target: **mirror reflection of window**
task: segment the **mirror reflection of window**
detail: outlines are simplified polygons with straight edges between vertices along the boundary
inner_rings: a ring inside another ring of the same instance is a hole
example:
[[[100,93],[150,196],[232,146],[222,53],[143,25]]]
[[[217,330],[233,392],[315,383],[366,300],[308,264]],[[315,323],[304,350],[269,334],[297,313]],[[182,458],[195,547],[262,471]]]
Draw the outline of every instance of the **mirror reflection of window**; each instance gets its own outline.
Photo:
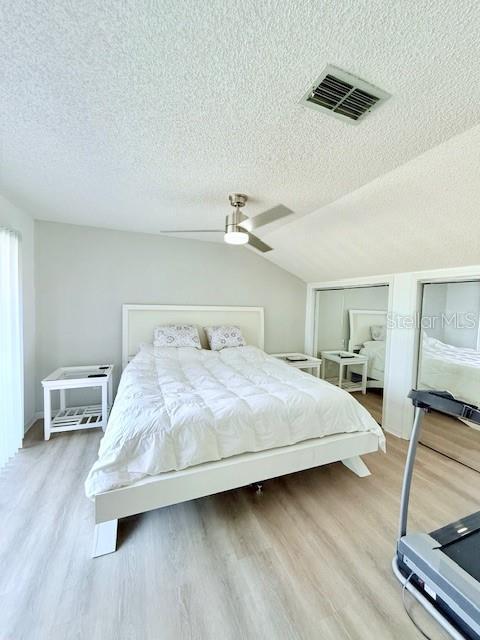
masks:
[[[424,284],[423,291],[418,378],[418,388],[447,391],[460,400],[475,405],[480,405],[480,335],[479,331],[480,301],[480,281]],[[480,431],[476,425],[433,412],[425,418],[421,439],[422,443],[480,472]]]

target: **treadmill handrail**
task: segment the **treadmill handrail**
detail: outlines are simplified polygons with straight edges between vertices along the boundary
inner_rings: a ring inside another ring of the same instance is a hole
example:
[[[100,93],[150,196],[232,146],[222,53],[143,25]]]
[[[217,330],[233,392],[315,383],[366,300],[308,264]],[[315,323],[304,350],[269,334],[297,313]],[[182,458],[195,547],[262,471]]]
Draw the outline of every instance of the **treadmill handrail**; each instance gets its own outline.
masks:
[[[418,443],[421,430],[421,424],[423,415],[428,410],[423,407],[417,406],[415,412],[415,417],[409,444],[405,469],[403,478],[400,509],[399,532],[399,539],[406,535],[408,519],[408,514],[411,486],[413,475],[413,471]]]
[[[480,425],[480,410],[474,405],[455,399],[453,395],[446,391],[412,389],[408,395],[415,407],[415,417],[409,444],[405,469],[403,478],[400,511],[399,530],[399,538],[403,537],[407,531],[408,513],[413,471],[421,428],[423,414],[432,409],[450,415],[466,419]]]

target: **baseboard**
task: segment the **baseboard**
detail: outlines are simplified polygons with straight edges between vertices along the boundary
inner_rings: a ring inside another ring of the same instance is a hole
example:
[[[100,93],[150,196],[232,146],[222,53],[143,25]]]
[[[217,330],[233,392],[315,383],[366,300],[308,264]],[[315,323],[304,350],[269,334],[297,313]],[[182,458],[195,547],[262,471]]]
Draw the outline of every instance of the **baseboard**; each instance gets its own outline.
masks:
[[[24,428],[24,434],[26,434],[29,430],[36,422],[38,420],[43,418],[43,412],[37,412],[25,423]]]
[[[402,433],[398,428],[392,428],[383,422],[382,423],[381,428],[382,426],[383,431],[391,434],[399,438],[403,439],[408,440]]]

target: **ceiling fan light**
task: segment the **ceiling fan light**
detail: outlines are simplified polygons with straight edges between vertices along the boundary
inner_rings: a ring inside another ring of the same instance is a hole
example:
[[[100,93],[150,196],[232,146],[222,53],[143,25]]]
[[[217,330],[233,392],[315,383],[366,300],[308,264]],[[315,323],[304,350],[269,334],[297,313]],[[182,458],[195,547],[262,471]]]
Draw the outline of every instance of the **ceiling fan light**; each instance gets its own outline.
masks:
[[[247,244],[249,240],[249,236],[247,232],[239,229],[235,230],[228,230],[225,232],[224,239],[226,243],[234,245],[240,245]]]

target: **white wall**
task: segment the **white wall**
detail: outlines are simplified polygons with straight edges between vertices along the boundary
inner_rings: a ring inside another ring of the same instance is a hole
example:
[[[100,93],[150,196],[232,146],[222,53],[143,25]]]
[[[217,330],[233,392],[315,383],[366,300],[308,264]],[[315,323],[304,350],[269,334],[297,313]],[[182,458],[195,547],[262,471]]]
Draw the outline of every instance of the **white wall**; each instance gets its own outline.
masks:
[[[35,301],[34,278],[34,221],[30,216],[12,204],[5,197],[0,196],[0,225],[16,230],[21,234],[21,274],[22,280],[23,324],[24,378],[24,423],[26,429],[31,425],[35,412]]]
[[[42,408],[40,380],[58,366],[113,361],[117,366],[117,381],[120,372],[121,350],[121,303],[140,303],[261,306],[265,307],[265,347],[268,352],[302,350],[304,341],[306,285],[300,280],[246,248],[160,236],[36,221],[36,267],[38,344],[37,351],[37,410]]]

